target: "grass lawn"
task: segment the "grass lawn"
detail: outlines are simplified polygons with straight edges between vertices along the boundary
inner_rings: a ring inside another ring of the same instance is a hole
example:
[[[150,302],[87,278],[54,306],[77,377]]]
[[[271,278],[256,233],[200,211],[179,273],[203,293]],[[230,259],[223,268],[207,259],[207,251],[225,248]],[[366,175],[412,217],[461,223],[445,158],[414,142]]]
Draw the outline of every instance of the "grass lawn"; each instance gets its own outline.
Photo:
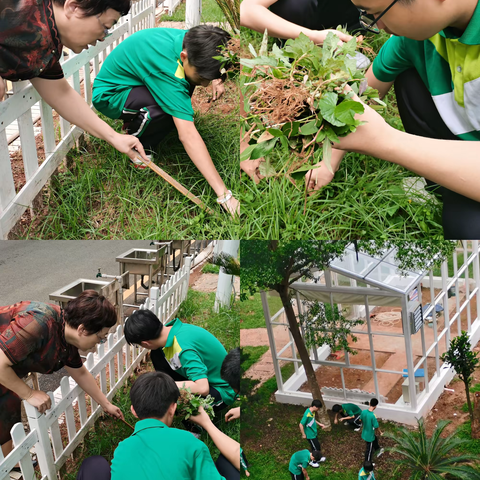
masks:
[[[217,4],[215,0],[202,0],[202,5],[201,22],[224,22],[225,18],[221,9]],[[182,1],[175,11],[171,16],[165,14],[161,19],[161,21],[170,21],[181,22],[185,21],[186,0],[182,0]]]
[[[219,339],[225,347],[227,351],[239,345],[239,320],[238,304],[235,304],[231,310],[226,310],[213,314],[212,309],[216,295],[189,290],[188,296],[178,312],[178,317],[184,322],[194,324],[205,328]],[[78,469],[83,459],[93,455],[101,455],[111,461],[115,449],[119,442],[131,435],[131,430],[120,421],[105,416],[98,421],[94,429],[89,432],[85,438],[83,446],[75,452],[75,462],[69,461],[68,466],[68,473],[64,478],[68,480],[74,480]],[[130,412],[130,405],[129,392],[132,382],[128,382],[116,395],[112,403],[120,407],[125,416],[126,421],[134,426],[137,420]],[[224,414],[229,410],[228,406],[221,414],[217,427],[234,439],[239,440],[240,436],[240,421],[225,423]],[[220,453],[205,431],[200,439],[207,445],[215,461]],[[149,361],[142,369],[142,371],[151,371],[154,369]],[[173,427],[183,428],[180,421],[175,418]]]
[[[34,220],[17,234],[17,238],[67,239],[115,239],[200,238],[238,238],[239,221],[231,218],[216,201],[216,195],[186,153],[174,131],[162,142],[154,161],[199,198],[215,212],[210,216],[150,169],[140,170],[134,168],[128,158],[106,143],[90,136],[87,150],[72,150],[70,157],[72,166],[52,178],[45,202],[46,206]],[[225,116],[213,114],[196,115],[195,124],[205,142],[219,173],[234,194],[238,192],[239,165],[238,146],[239,130],[237,116],[233,113]],[[109,121],[119,131],[120,121]],[[232,103],[236,96],[230,92]]]
[[[265,319],[260,294],[258,293],[246,301],[240,303],[239,307],[241,320],[240,320],[241,329],[258,328],[266,328]],[[279,297],[273,295],[269,292],[267,295],[270,312],[272,316],[283,307]]]
[[[44,192],[43,206],[31,221],[22,223],[11,236],[12,239],[115,239],[200,238],[240,238],[240,224],[238,219],[234,220],[216,201],[216,194],[188,156],[174,129],[158,146],[154,162],[189,190],[214,211],[213,215],[208,214],[151,170],[138,170],[133,167],[129,159],[108,144],[93,137],[88,137],[86,148],[72,150],[69,155],[68,168],[63,168],[59,174],[53,177]],[[217,170],[228,188],[238,199],[240,178],[239,165],[239,125],[238,118],[239,100],[238,85],[234,80],[228,80],[225,85],[227,94],[216,102],[208,103],[208,97],[203,87],[197,87],[194,96],[195,126],[204,140]],[[202,21],[220,21],[225,18],[214,0],[202,0]],[[164,16],[163,20],[185,20],[185,6],[183,2],[173,17]],[[120,131],[123,122],[111,120],[99,115],[116,130]]]
[[[313,196],[305,198],[305,183],[303,179],[293,184],[284,176],[268,180],[264,179],[257,185],[242,172],[242,227],[241,238],[288,238],[299,239],[313,236],[332,239],[359,238],[423,238],[427,233],[430,238],[443,239],[443,230],[441,224],[441,204],[422,189],[413,189],[410,182],[418,177],[400,166],[360,154],[349,153],[343,160],[333,180]],[[396,104],[393,90],[387,97],[388,108],[384,116],[388,123],[398,129],[403,129]],[[261,40],[261,34],[242,28],[242,57],[251,56],[247,47],[250,42],[258,52]],[[278,173],[284,165],[295,159],[294,155],[284,155],[274,150],[270,160]],[[377,52],[389,35],[383,34],[368,41]]]

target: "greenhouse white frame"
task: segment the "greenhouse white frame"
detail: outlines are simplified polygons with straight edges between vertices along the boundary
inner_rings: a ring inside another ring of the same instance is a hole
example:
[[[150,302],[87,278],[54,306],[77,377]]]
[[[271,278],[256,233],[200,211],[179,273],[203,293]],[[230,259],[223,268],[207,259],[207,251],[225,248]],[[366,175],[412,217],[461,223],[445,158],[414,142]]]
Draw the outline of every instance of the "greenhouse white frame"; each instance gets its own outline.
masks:
[[[386,251],[381,257],[375,258],[361,253],[357,256],[353,245],[348,246],[341,260],[337,259],[323,272],[315,272],[316,281],[297,281],[291,285],[297,310],[301,313],[304,301],[317,300],[328,304],[353,305],[356,316],[365,317],[366,330],[352,329],[355,335],[368,335],[372,367],[350,363],[350,356],[346,351],[343,362],[327,360],[331,352],[327,345],[310,350],[310,357],[315,370],[321,365],[339,367],[343,388],[322,388],[323,398],[328,409],[335,403],[355,403],[364,408],[363,402],[376,396],[380,403],[375,413],[383,419],[414,425],[417,419],[428,413],[453,377],[454,371],[441,363],[440,355],[450,344],[452,326],[461,331],[461,315],[466,309],[468,332],[473,347],[480,339],[480,321],[478,317],[480,310],[480,253],[478,241],[460,242],[452,255],[451,266],[454,274],[449,276],[448,258],[442,263],[439,277],[430,269],[399,275],[394,250]],[[278,389],[275,394],[276,400],[282,403],[310,405],[312,394],[298,390],[306,381],[306,376],[291,334],[289,342],[277,349],[273,329],[277,325],[289,326],[282,309],[272,315],[269,309],[266,291],[261,296]],[[379,392],[378,375],[385,373],[406,376],[403,371],[377,368],[375,363],[374,339],[377,335],[404,338],[408,376],[402,389],[405,393],[393,404],[388,402]],[[374,331],[370,317],[373,306],[395,306],[401,308],[401,322],[403,333]],[[344,368],[373,371],[374,392],[345,388]],[[443,325],[437,325],[437,321],[432,321],[433,339],[431,332],[427,332],[432,341],[428,346],[426,340],[427,319],[431,315],[437,304],[443,308]],[[294,362],[294,374],[284,382],[279,361]],[[416,363],[412,349],[413,335],[420,335],[421,357]],[[422,308],[422,292],[420,286],[430,290],[430,306]],[[425,375],[423,390],[419,390],[416,377],[422,370]],[[428,366],[433,361],[436,370],[429,381]],[[454,299],[449,299],[452,290],[458,293],[462,289],[463,302],[456,294]],[[476,303],[477,317],[472,319],[472,301]],[[338,279],[348,280],[349,285],[341,285]]]

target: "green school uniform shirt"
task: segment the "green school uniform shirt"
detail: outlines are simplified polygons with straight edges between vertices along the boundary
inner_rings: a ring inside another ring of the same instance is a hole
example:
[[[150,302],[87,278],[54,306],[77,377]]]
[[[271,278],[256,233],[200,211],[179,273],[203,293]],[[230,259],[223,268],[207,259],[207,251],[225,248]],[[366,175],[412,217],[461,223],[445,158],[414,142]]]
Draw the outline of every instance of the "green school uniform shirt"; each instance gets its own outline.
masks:
[[[304,414],[300,423],[304,426],[304,431],[306,435],[307,439],[313,439],[317,437],[317,425],[315,419],[315,413],[310,411],[308,407]]]
[[[206,330],[198,326],[182,323],[179,319],[175,319],[165,325],[171,327],[166,344],[163,348],[166,359],[173,370],[192,381],[207,378],[211,386],[218,390],[225,404],[230,405],[234,403],[237,395],[227,382],[222,379],[220,374],[222,363],[227,353],[225,349],[218,339]]]
[[[480,60],[480,1],[464,33],[450,27],[443,30],[427,40],[421,41],[412,40],[404,37],[391,37],[384,45],[373,63],[373,71],[376,78],[383,82],[391,82],[402,72],[413,67],[417,70],[430,93],[441,117],[452,133],[464,140],[480,140]]]
[[[292,455],[289,466],[289,471],[294,474],[298,475],[302,473],[302,467],[306,469],[310,461],[310,451],[306,449],[297,452]]]
[[[361,415],[362,411],[357,405],[349,403],[345,404],[342,404],[342,408],[347,415],[348,416],[352,416]]]
[[[133,434],[119,444],[114,453],[111,468],[111,480],[168,480],[172,479],[179,480],[225,480],[218,472],[206,445],[187,431],[168,427],[160,421],[155,419],[145,419],[137,422]]]
[[[358,480],[375,480],[374,473],[372,472],[366,472],[363,467],[359,470]]]
[[[187,121],[193,121],[193,110],[189,93],[190,85],[185,76],[183,64],[180,58],[184,38],[187,31],[167,28],[153,28],[139,31],[130,36],[115,47],[105,60],[93,85],[93,103],[96,109],[110,118],[119,118],[122,113],[128,96],[132,88],[138,86],[146,86],[160,107],[168,114]]]
[[[369,442],[373,442],[375,439],[375,433],[374,428],[380,428],[375,414],[367,409],[362,411],[360,418],[361,418],[363,427],[361,436],[364,441]]]

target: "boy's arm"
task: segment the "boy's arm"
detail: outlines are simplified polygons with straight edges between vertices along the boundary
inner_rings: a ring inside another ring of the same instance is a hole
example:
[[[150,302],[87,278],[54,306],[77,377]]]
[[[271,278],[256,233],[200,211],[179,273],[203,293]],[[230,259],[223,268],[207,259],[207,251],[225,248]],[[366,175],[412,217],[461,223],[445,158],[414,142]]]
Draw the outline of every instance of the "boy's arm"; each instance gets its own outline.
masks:
[[[440,140],[416,136],[399,131],[388,125],[380,115],[369,107],[365,105],[365,113],[355,117],[367,123],[357,128],[357,131],[341,138],[339,143],[334,143],[333,147],[365,154],[398,164],[415,173],[449,189],[474,200],[480,203],[480,163],[478,159],[480,152],[479,142],[471,141]],[[353,97],[358,101],[358,97]]]
[[[316,420],[315,420],[318,426],[319,426],[323,429],[327,427],[325,425],[321,423]]]
[[[300,431],[302,435],[302,438],[306,438],[306,435],[304,431],[304,427],[302,423],[299,424]]]
[[[177,129],[179,138],[190,158],[215,192],[219,198],[223,198],[227,194],[228,190],[216,169],[204,142],[192,121],[185,120],[173,117],[174,122]],[[233,197],[225,204],[233,216],[239,209],[238,201]]]
[[[176,381],[178,388],[189,388],[192,393],[204,396],[208,395],[210,390],[208,378],[203,378],[195,381],[189,381],[191,380],[183,381]]]
[[[44,79],[39,77],[31,79],[31,82],[42,98],[60,115],[65,119],[96,137],[106,141],[120,152],[125,153],[133,160],[138,153],[147,161],[143,147],[139,139],[130,135],[123,135],[116,132],[106,123],[98,117],[85,101],[69,84],[65,78],[54,80]]]
[[[303,466],[302,468],[302,472],[305,478],[305,480],[309,480],[309,476],[307,471]]]
[[[202,407],[199,407],[199,414],[190,418],[191,421],[199,425],[205,429],[216,446],[219,450],[236,469],[240,472],[240,444],[219,430],[214,424]]]
[[[241,25],[262,33],[267,29],[269,36],[285,39],[297,38],[301,32],[306,35],[313,41],[318,44],[323,43],[329,31],[334,32],[341,40],[345,42],[349,41],[352,37],[335,30],[312,30],[295,24],[280,17],[267,9],[278,0],[244,0],[240,5],[240,13]]]
[[[394,83],[395,82],[383,82],[377,79],[374,74],[373,69],[373,63],[369,68],[366,74],[367,81],[369,86],[377,90],[379,94],[380,99],[383,99],[386,95]]]

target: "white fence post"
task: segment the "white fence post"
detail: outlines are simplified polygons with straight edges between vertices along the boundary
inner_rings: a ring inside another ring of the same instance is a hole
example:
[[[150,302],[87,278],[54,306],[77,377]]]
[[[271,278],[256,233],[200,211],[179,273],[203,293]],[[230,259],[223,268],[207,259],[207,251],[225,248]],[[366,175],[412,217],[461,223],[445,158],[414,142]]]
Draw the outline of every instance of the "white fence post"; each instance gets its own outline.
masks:
[[[201,18],[201,0],[186,0],[186,11],[185,18],[186,30],[196,26],[200,24]]]
[[[38,410],[27,402],[23,400],[23,402],[31,431],[35,430],[37,432],[38,442],[35,448],[42,475],[47,475],[48,480],[56,480],[56,470],[48,432],[48,428],[45,414],[40,414]]]

